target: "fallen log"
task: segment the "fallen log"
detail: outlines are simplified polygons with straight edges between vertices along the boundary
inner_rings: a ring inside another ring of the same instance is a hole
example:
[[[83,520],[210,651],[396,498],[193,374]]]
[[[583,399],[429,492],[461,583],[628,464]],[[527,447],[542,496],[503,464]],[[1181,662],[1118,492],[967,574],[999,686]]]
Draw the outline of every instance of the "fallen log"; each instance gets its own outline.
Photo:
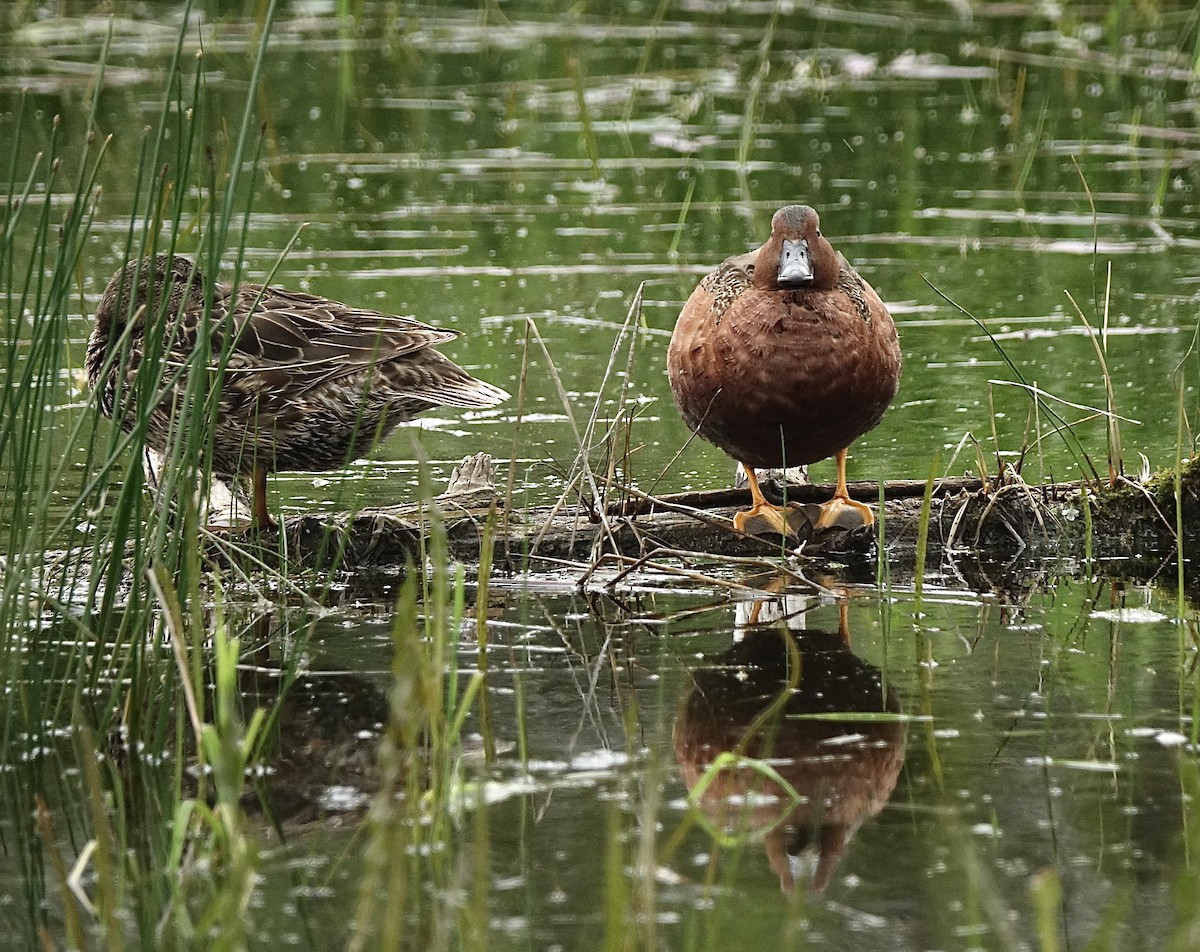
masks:
[[[231,526],[211,530],[204,554],[212,567],[241,565],[236,577],[273,588],[272,572],[282,569],[295,585],[329,598],[328,581],[347,597],[388,599],[409,570],[441,552],[470,568],[490,544],[494,571],[512,576],[538,574],[538,585],[609,592],[634,574],[659,572],[754,592],[754,573],[808,582],[827,570],[843,581],[875,583],[882,564],[894,584],[910,584],[918,571],[918,541],[925,523],[924,575],[947,585],[1019,597],[1046,574],[1108,574],[1129,579],[1173,578],[1182,553],[1185,589],[1200,598],[1200,574],[1193,553],[1200,538],[1200,461],[1187,462],[1178,477],[1169,471],[1145,480],[1119,479],[1113,487],[1072,481],[1030,486],[1015,476],[985,482],[969,477],[938,480],[929,489],[928,519],[923,516],[926,482],[893,480],[883,485],[884,504],[875,525],[813,531],[814,502],[830,498],[833,486],[791,486],[783,491],[800,507],[793,523],[797,538],[739,533],[732,528],[732,514],[750,504],[747,490],[730,489],[652,496],[630,486],[611,491],[607,500],[520,509],[506,506],[492,479],[491,459],[482,455],[464,460],[446,493],[421,503],[353,512],[301,514],[287,518],[281,528],[251,532]],[[35,588],[68,603],[79,580],[89,578],[90,549],[49,552],[33,581]],[[879,485],[860,481],[849,486],[856,499],[879,502]],[[0,558],[0,575],[10,569]],[[88,605],[98,596],[89,588]]]
[[[796,539],[742,534],[732,530],[731,515],[749,504],[749,491],[732,488],[652,497],[631,487],[612,491],[620,498],[603,504],[508,509],[489,478],[451,488],[430,505],[409,505],[328,515],[306,514],[289,518],[285,525],[289,550],[310,566],[329,565],[332,558],[343,571],[362,573],[421,563],[425,538],[434,515],[445,527],[448,554],[462,562],[477,563],[485,539],[491,539],[494,564],[513,573],[569,564],[581,572],[607,558],[624,565],[658,551],[701,553],[711,556],[776,559],[782,554],[851,566],[855,572],[870,575],[877,563],[876,541],[882,533],[885,561],[896,578],[914,572],[926,483],[909,479],[884,484],[884,507],[876,527],[853,526],[817,533],[812,530],[811,506],[832,496],[832,485],[788,486],[787,497],[801,506]],[[1173,478],[1161,476],[1144,484],[1127,479],[1110,488],[1076,482],[1030,485],[1013,476],[987,482],[969,477],[938,480],[930,490],[926,561],[934,568],[949,556],[969,555],[995,562],[1037,559],[1140,559],[1154,565],[1176,554]],[[1184,543],[1190,548],[1200,536],[1200,470],[1191,463],[1182,479]],[[859,482],[849,485],[853,497],[872,503],[880,497],[876,483]]]

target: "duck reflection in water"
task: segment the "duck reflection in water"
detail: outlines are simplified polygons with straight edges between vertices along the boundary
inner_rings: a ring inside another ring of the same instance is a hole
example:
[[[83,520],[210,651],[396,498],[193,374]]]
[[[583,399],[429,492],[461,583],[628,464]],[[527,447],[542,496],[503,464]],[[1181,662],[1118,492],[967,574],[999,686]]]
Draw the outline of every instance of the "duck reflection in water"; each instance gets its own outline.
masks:
[[[843,602],[839,633],[805,629],[802,599],[787,598],[756,601],[740,607],[734,645],[695,672],[674,724],[674,750],[688,791],[701,786],[697,804],[718,828],[763,840],[771,867],[785,892],[791,892],[798,881],[822,892],[859,827],[883,808],[895,787],[904,758],[905,732],[901,717],[878,719],[879,713],[901,714],[896,692],[884,683],[881,671],[851,652]],[[800,797],[798,803],[785,788],[764,774],[745,767],[725,769],[703,781],[711,765],[725,752],[765,760]]]

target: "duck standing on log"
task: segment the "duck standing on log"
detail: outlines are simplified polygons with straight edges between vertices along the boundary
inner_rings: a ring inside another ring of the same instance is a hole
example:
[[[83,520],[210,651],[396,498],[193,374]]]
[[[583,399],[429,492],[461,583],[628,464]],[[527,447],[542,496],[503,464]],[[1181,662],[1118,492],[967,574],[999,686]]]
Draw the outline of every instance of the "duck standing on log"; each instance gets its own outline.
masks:
[[[756,251],[729,258],[702,280],[682,308],[668,349],[668,375],[676,403],[688,427],[744,465],[752,496],[752,509],[735,514],[734,527],[742,532],[753,519],[789,536],[788,509],[769,504],[760,490],[754,469],[790,467],[836,456],[837,482],[834,498],[822,505],[817,530],[845,524],[839,517],[850,507],[862,524],[874,523],[870,508],[849,498],[844,474],[848,445],[878,424],[898,389],[901,355],[895,325],[882,300],[822,235],[817,212],[805,205],[789,205],[774,213],[770,239]]]
[[[85,361],[89,385],[97,392],[102,412],[130,432],[145,415],[145,445],[167,455],[184,410],[189,370],[204,370],[219,385],[209,452],[212,473],[223,480],[251,479],[253,494],[253,524],[257,529],[273,526],[266,502],[266,475],[273,471],[324,471],[343,467],[412,416],[435,407],[488,408],[508,398],[507,392],[473,377],[433,348],[458,336],[458,332],[432,327],[416,320],[353,307],[305,293],[251,284],[214,285],[208,323],[211,346],[199,365],[194,355],[206,323],[205,278],[189,258],[159,255],[129,262],[109,282],[97,311]],[[139,386],[138,373],[152,340],[162,357],[153,363],[160,378],[152,387]],[[148,406],[136,406],[149,394]]]

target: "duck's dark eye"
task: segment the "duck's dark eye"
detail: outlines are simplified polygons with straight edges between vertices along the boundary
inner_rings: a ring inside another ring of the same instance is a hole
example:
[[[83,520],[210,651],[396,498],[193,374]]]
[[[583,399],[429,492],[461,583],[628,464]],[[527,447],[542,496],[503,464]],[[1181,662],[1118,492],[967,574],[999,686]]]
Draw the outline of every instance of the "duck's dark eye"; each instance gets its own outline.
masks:
[[[819,237],[821,237],[821,231],[818,229],[816,232],[816,236]]]

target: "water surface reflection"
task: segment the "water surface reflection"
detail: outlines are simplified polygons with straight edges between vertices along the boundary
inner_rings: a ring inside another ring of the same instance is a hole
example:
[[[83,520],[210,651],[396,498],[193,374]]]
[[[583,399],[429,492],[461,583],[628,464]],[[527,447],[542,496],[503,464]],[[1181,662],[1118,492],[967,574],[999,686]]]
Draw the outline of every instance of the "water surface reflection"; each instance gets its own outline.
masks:
[[[822,892],[858,829],[883,808],[897,783],[905,754],[905,729],[898,695],[879,669],[853,653],[843,607],[841,629],[835,633],[804,627],[804,599],[793,597],[739,604],[734,645],[719,654],[708,655],[694,673],[673,728],[674,752],[687,788],[717,829],[762,840],[771,867],[787,893],[800,881]],[[763,763],[756,771],[722,755],[755,758]]]

